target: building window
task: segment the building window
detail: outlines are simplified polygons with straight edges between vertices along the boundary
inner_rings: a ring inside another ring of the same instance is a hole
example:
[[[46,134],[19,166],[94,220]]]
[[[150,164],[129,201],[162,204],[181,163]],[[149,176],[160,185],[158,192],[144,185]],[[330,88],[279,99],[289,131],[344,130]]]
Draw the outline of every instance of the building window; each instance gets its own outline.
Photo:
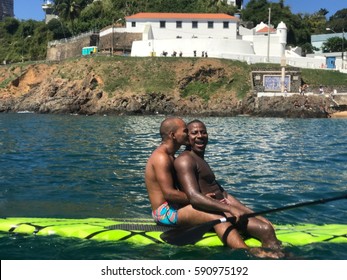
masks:
[[[160,28],[165,28],[166,26],[166,21],[160,21]]]
[[[176,21],[176,28],[182,28],[182,21]]]
[[[136,27],[136,22],[132,22],[131,25],[132,27]]]
[[[223,27],[224,29],[228,29],[229,27],[229,22],[223,22]]]
[[[198,28],[198,22],[196,21],[192,21],[192,28]]]
[[[208,21],[208,29],[213,29],[214,25],[214,22],[212,21]]]

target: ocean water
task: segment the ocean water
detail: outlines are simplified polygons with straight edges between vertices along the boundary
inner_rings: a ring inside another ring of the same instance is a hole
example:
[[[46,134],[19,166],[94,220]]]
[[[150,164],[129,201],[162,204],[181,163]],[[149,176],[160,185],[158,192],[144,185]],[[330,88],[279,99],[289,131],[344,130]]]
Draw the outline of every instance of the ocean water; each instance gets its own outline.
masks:
[[[98,217],[115,218],[150,218],[150,207],[144,183],[144,169],[148,156],[160,142],[159,125],[165,116],[89,116],[67,115],[40,115],[25,113],[21,114],[0,114],[0,217],[49,217],[72,218]],[[222,186],[244,203],[256,211],[266,210],[292,204],[340,195],[347,192],[347,119],[293,119],[237,117],[204,117],[210,139],[206,157]],[[27,235],[0,233],[0,256],[2,260],[112,260],[145,260],[162,259],[166,260],[229,259],[247,260],[255,258],[244,251],[225,248],[178,247],[167,245],[140,246],[123,242],[103,242],[51,236],[47,237]],[[275,224],[317,223],[347,223],[347,200],[339,200],[333,202],[274,213],[265,216]],[[347,244],[324,244],[286,247],[288,253],[298,259],[319,260],[347,260]],[[186,122],[193,119],[185,116]]]

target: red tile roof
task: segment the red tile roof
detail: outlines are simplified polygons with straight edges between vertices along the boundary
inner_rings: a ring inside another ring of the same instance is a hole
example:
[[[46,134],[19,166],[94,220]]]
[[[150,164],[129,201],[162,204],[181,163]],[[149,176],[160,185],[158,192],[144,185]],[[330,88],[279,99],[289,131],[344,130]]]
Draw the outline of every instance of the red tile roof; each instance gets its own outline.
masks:
[[[268,26],[264,27],[256,32],[259,33],[268,33],[270,31],[270,33],[272,33],[276,32],[276,29],[272,28],[271,27],[269,31],[269,28],[267,27]]]
[[[222,13],[139,13],[126,17],[127,20],[136,19],[191,19],[210,20],[225,20],[238,21],[237,17]]]

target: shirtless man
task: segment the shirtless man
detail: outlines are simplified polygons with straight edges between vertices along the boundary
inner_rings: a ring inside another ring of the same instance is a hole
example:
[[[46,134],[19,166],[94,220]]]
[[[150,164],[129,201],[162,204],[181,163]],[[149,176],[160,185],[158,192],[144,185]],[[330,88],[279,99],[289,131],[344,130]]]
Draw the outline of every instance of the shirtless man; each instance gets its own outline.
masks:
[[[197,225],[212,220],[220,218],[220,215],[216,215],[195,210],[190,204],[186,194],[177,188],[177,182],[174,169],[174,164],[175,154],[182,145],[188,144],[188,130],[185,123],[182,119],[175,117],[169,117],[162,122],[160,128],[160,134],[163,142],[153,151],[147,162],[145,170],[145,182],[152,210],[152,217],[158,224],[167,225]]]
[[[225,217],[222,213],[211,213],[204,211],[200,211],[193,208],[186,194],[176,188],[177,184],[174,167],[175,154],[181,146],[188,144],[188,130],[184,121],[179,118],[170,117],[161,122],[160,131],[162,142],[152,153],[147,162],[145,170],[145,181],[151,205],[153,218],[158,224],[169,225],[196,225]],[[243,242],[241,238],[234,231],[227,237],[226,244],[232,248],[248,248]],[[230,223],[221,223],[213,227],[218,235],[223,241],[223,236],[230,226]],[[212,209],[224,212],[228,212],[238,218],[239,210],[232,211],[232,206],[217,202],[223,206],[223,209],[218,208]],[[251,252],[255,255],[261,257],[278,257],[263,251],[258,248],[252,248]],[[236,242],[232,241],[232,236],[237,236]],[[213,199],[205,197],[210,201]],[[193,204],[196,201],[192,200]]]
[[[279,251],[280,247],[280,243],[276,237],[274,229],[271,223],[266,219],[262,217],[254,217],[244,220],[241,215],[254,212],[225,191],[218,183],[213,172],[208,164],[204,159],[205,150],[208,142],[208,135],[206,127],[200,120],[194,120],[188,124],[189,136],[189,145],[186,151],[180,154],[175,161],[174,165],[179,182],[182,188],[187,195],[190,202],[194,208],[204,211],[223,214],[227,216],[232,216],[241,217],[236,224],[226,223],[220,224],[224,231],[223,241],[232,248],[248,248],[241,236],[239,231],[246,233],[260,240],[264,248],[268,248],[275,249],[267,257],[282,257],[283,253]],[[214,197],[206,196],[207,193],[214,193]],[[262,256],[259,250],[256,254]],[[257,248],[252,248],[253,251]]]

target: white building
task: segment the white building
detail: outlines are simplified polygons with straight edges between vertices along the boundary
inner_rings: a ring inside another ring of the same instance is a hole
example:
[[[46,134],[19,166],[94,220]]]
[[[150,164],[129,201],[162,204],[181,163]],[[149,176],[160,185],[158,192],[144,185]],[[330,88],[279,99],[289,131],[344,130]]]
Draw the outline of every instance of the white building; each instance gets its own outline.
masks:
[[[319,50],[316,50],[314,54],[310,54],[307,56],[312,57],[316,57],[318,56],[325,57],[326,61],[324,65],[322,65],[322,67],[330,69],[343,69],[343,71],[347,73],[347,71],[346,52],[341,53],[343,52],[324,53],[322,48],[324,43],[328,41],[330,38],[337,37],[341,38],[343,40],[345,37],[345,33],[334,33],[336,32],[328,34],[323,34],[311,35],[311,42],[312,46],[317,48]]]
[[[342,39],[344,38],[344,33],[332,33],[328,34],[323,34],[311,35],[311,42],[312,46],[317,48],[318,50],[315,51],[315,53],[323,53],[323,52],[322,48],[324,43],[328,41],[328,39],[336,37],[338,37]]]
[[[240,25],[240,20],[236,17],[225,14],[179,13],[139,13],[125,18],[126,24],[125,28],[111,27],[100,32],[100,37],[116,32],[142,33],[142,40],[134,41],[132,45],[131,56],[159,56],[165,53],[169,56],[174,54],[189,57],[207,55],[211,57],[240,60],[249,63],[267,62],[279,64],[284,62],[288,65],[305,68],[322,68],[326,63],[326,58],[322,56],[310,57],[302,57],[300,48],[286,48],[287,40],[287,28],[283,21],[275,28],[262,22],[252,29],[248,29]]]
[[[126,32],[135,32],[143,34],[141,41],[137,41],[133,43],[131,56],[148,56],[155,55],[180,53],[184,56],[200,56],[203,52],[211,57],[226,58],[236,55],[240,56],[266,56],[268,52],[274,57],[280,58],[284,53],[286,45],[287,29],[284,23],[281,23],[277,29],[269,28],[263,22],[251,31],[239,25],[239,18],[225,14],[173,13],[139,13],[126,18]]]
[[[282,22],[278,25],[277,29],[273,28],[272,26],[268,27],[268,25],[262,22],[254,28],[250,30],[240,26],[241,39],[245,41],[249,41],[253,46],[255,56],[256,55],[265,56],[269,55],[277,57],[281,57],[285,55],[286,46],[287,42],[287,29],[286,25]]]
[[[42,6],[43,11],[44,9],[45,15],[45,22],[46,24],[51,20],[58,17],[54,12],[53,1],[49,0],[44,0]]]

